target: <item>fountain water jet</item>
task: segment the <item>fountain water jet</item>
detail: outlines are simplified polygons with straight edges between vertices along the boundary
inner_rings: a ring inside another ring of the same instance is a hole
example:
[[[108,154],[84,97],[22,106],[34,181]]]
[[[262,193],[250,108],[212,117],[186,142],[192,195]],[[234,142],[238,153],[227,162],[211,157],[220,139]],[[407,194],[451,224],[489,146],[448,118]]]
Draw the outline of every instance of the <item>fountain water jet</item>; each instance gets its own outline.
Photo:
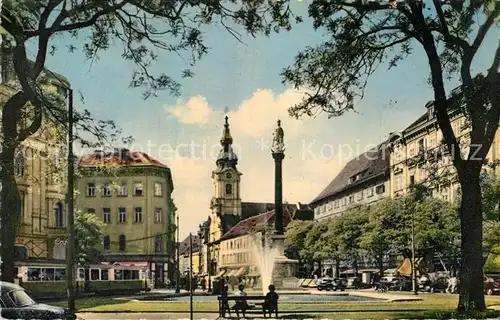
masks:
[[[280,253],[278,248],[272,247],[268,237],[264,233],[263,237],[264,237],[263,241],[256,235],[253,242],[253,250],[252,255],[255,264],[260,273],[263,293],[264,296],[267,292],[269,285],[273,283],[273,274],[275,266],[275,260],[279,257]]]

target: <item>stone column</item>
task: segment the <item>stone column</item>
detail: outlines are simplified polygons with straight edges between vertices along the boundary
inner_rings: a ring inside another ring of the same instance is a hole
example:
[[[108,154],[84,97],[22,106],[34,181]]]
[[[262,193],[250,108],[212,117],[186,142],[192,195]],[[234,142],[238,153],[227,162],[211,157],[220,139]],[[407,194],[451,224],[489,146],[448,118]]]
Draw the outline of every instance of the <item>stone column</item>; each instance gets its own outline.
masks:
[[[282,184],[282,162],[284,158],[284,153],[280,152],[280,153],[273,152],[272,155],[274,159],[275,163],[275,231],[276,235],[284,235],[283,216],[283,210],[282,195],[283,191]]]

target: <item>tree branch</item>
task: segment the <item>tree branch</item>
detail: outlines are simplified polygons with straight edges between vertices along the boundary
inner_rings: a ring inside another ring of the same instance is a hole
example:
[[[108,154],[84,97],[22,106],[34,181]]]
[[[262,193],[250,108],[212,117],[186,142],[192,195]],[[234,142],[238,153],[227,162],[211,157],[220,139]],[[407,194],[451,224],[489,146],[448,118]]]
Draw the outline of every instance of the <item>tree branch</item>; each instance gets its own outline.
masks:
[[[53,29],[54,25],[50,28],[46,28],[42,30],[37,30],[25,32],[26,37],[36,37],[41,35],[42,33],[47,32],[51,34],[51,35],[59,32],[70,31],[84,28],[89,27],[95,24],[99,18],[105,15],[112,13],[117,10],[121,8],[127,4],[127,0],[125,0],[113,6],[108,7],[96,13],[90,18],[87,20],[58,26],[56,29]],[[66,12],[66,17],[72,16],[72,12],[74,12],[82,9],[78,7]]]
[[[446,41],[457,46],[462,49],[462,52],[466,52],[470,51],[470,46],[467,41],[455,36],[451,35],[449,31],[448,24],[444,15],[441,4],[441,0],[432,0],[437,13],[440,23],[440,27],[438,31],[443,35]]]
[[[484,24],[481,25],[479,29],[476,37],[473,43],[471,48],[472,52],[471,52],[473,57],[481,45],[486,35],[491,27],[494,23],[496,19],[500,14],[500,2],[496,0],[496,4],[495,7],[493,11],[488,17]]]

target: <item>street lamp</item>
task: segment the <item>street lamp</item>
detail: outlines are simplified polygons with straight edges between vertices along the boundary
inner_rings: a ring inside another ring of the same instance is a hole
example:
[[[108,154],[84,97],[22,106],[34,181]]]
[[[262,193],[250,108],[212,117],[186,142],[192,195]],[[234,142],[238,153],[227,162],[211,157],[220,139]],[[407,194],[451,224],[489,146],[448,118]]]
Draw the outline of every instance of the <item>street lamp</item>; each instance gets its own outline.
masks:
[[[178,214],[176,218],[177,226],[177,232],[176,251],[176,261],[176,288],[175,292],[176,294],[180,294],[180,247],[179,228],[179,216]]]
[[[415,255],[415,232],[414,219],[415,221],[414,215],[414,211],[412,208],[411,213],[411,245],[412,259],[411,263],[412,269],[412,291],[414,295],[418,295],[417,288],[416,276]],[[404,207],[406,210],[406,205],[404,202]]]

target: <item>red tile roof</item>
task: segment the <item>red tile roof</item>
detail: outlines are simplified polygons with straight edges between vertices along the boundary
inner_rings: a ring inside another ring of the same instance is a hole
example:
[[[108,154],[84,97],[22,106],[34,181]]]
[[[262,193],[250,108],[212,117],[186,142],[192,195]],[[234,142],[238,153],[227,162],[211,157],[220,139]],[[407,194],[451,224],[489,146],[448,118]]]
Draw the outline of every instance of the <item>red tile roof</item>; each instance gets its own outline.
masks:
[[[87,155],[82,157],[79,162],[80,166],[91,166],[116,165],[139,166],[144,166],[148,165],[155,166],[165,167],[167,166],[143,152],[131,151],[124,149],[113,152],[101,152],[97,151],[92,154]]]
[[[243,220],[238,223],[233,227],[225,234],[221,238],[221,240],[225,240],[247,234],[250,231],[255,228],[266,226],[264,225],[274,224],[275,220],[275,212],[276,211],[272,210]],[[292,221],[292,217],[289,211],[286,206],[283,206],[283,222],[284,228]]]

